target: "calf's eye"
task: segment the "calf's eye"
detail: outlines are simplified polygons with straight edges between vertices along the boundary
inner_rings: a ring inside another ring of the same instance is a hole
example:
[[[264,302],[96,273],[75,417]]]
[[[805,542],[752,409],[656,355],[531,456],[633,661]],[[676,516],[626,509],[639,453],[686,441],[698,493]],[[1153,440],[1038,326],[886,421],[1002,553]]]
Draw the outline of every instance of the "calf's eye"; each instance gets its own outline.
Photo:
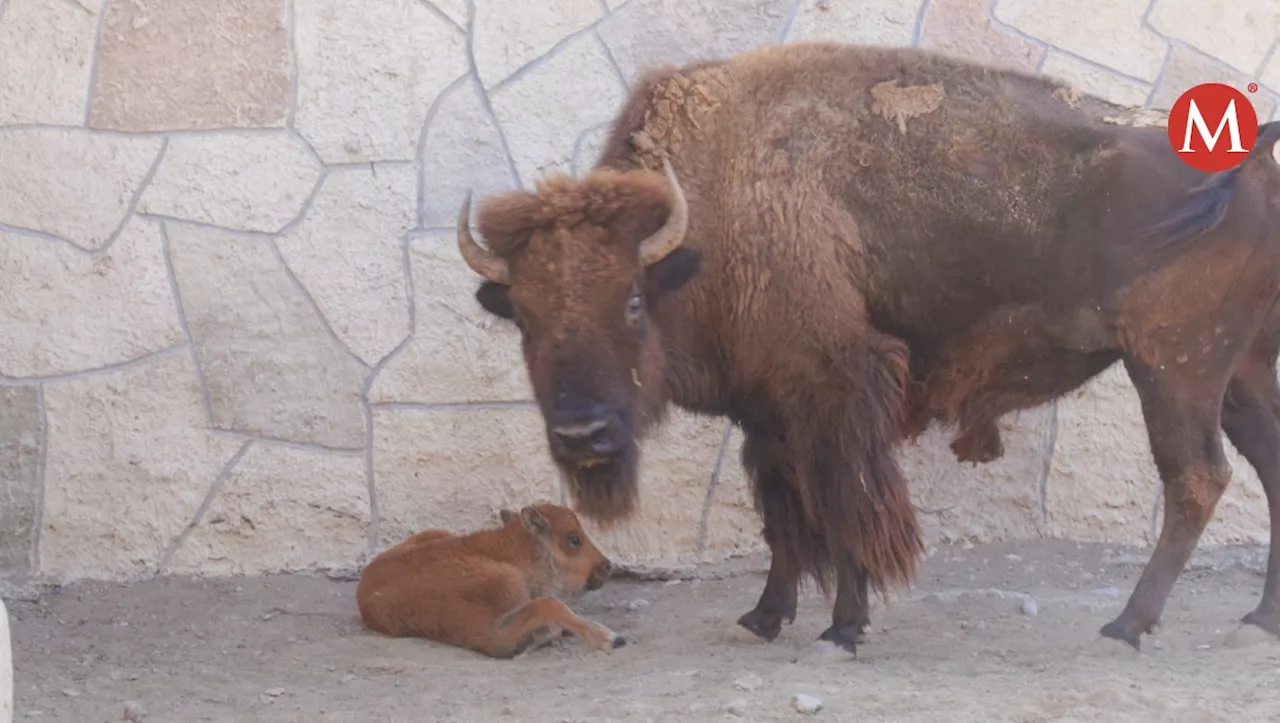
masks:
[[[576,549],[581,546],[581,540],[579,536],[575,534],[570,534],[567,540],[569,547]]]

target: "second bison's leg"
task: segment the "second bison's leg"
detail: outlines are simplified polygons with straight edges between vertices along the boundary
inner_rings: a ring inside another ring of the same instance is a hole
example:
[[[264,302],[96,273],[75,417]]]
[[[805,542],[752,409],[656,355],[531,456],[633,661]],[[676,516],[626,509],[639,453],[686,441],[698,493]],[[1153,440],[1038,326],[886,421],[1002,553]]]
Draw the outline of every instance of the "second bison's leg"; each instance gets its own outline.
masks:
[[[833,643],[852,653],[856,648],[856,643],[863,642],[870,629],[870,605],[867,574],[861,567],[847,566],[839,566],[837,574],[837,593],[832,615],[832,624],[818,639]]]
[[[767,432],[748,428],[742,454],[743,463],[752,478],[757,506],[764,519],[764,537],[771,550],[771,564],[764,588],[755,608],[739,617],[738,624],[765,640],[773,640],[780,632],[783,619],[793,623],[796,614],[800,569],[794,558],[789,538],[797,524],[805,524],[786,474],[781,441]]]
[[[1172,373],[1126,358],[1126,368],[1138,392],[1155,464],[1164,486],[1165,511],[1162,528],[1156,547],[1121,614],[1101,629],[1101,634],[1140,649],[1140,635],[1154,631],[1172,588],[1184,568],[1229,481],[1230,469],[1223,450],[1220,427],[1224,385],[1207,378],[1173,377]]]
[[[1276,353],[1274,346],[1259,343],[1254,347],[1242,362],[1230,384],[1223,405],[1222,426],[1233,445],[1256,470],[1268,502],[1271,526],[1270,552],[1262,598],[1256,609],[1245,616],[1243,621],[1280,637],[1280,387],[1276,374]]]

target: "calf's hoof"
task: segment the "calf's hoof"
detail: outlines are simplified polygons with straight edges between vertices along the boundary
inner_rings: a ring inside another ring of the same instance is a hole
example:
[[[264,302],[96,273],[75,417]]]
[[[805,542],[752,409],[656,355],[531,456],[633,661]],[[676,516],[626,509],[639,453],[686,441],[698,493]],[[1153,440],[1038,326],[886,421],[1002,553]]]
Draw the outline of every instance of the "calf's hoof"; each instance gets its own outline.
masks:
[[[624,647],[628,644],[625,638],[619,635],[614,637],[611,643],[611,649],[616,649]]]
[[[781,628],[782,616],[775,613],[768,613],[755,609],[743,615],[737,620],[738,624],[758,637],[768,641],[774,640],[780,632]]]

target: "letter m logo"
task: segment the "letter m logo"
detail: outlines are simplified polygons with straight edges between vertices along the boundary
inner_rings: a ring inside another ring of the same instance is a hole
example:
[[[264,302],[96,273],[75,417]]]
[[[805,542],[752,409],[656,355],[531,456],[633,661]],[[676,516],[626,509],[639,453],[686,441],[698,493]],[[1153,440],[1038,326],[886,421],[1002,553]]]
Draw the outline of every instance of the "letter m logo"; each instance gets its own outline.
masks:
[[[1185,163],[1201,171],[1210,173],[1228,170],[1239,163],[1246,157],[1256,140],[1258,123],[1255,109],[1243,93],[1230,86],[1219,83],[1206,83],[1194,87],[1182,94],[1173,105],[1168,120],[1168,136],[1172,148]]]

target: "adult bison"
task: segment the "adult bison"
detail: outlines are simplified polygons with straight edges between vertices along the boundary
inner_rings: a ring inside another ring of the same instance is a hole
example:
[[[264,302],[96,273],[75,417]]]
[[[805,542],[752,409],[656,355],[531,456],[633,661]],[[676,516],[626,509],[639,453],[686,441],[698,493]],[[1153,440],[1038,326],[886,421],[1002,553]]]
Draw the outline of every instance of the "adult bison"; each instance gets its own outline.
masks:
[[[1269,158],[1280,124],[1264,125],[1252,154],[1232,172],[1207,177],[1175,157],[1164,130],[1107,123],[1124,109],[1072,92],[1047,78],[989,68],[915,50],[808,44],[770,48],[644,76],[618,116],[596,167],[581,180],[560,176],[483,201],[476,220],[488,250],[471,236],[468,197],[459,214],[458,245],[470,268],[486,278],[475,295],[487,311],[518,324],[529,377],[546,424],[550,453],[567,476],[575,503],[588,517],[609,522],[631,514],[637,492],[638,439],[661,419],[669,402],[698,413],[727,416],[744,430],[744,460],[773,560],[759,603],[738,622],[768,640],[795,616],[797,585],[804,572],[837,589],[831,626],[820,636],[852,652],[868,613],[868,585],[881,592],[912,579],[923,542],[894,448],[935,421],[958,427],[952,448],[961,460],[989,461],[1003,454],[997,418],[1060,397],[1121,360],[1138,391],[1166,501],[1162,535],[1126,607],[1101,633],[1136,647],[1154,625],[1230,477],[1219,426],[1260,474],[1270,506],[1272,551],[1262,602],[1245,620],[1280,635],[1280,393],[1274,373],[1280,334],[1280,173]]]

